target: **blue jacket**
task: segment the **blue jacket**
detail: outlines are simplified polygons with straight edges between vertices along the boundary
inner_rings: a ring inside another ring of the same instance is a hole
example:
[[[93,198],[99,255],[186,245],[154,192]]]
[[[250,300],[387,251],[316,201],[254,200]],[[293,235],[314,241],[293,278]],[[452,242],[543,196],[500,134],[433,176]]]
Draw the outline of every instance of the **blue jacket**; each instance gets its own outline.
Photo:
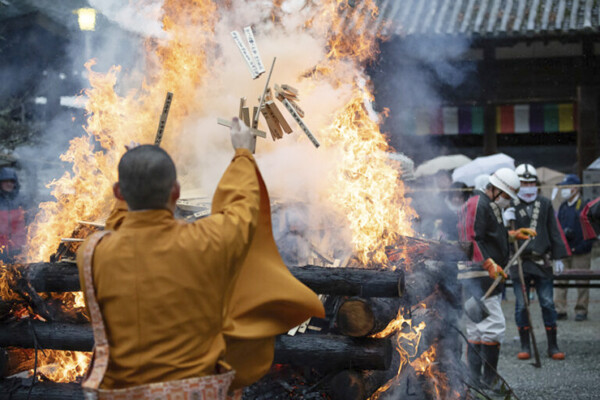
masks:
[[[591,252],[593,240],[584,240],[582,228],[579,216],[585,205],[585,204],[580,197],[572,206],[569,206],[567,201],[563,202],[560,207],[558,213],[558,218],[564,232],[572,253],[575,254],[586,254]]]

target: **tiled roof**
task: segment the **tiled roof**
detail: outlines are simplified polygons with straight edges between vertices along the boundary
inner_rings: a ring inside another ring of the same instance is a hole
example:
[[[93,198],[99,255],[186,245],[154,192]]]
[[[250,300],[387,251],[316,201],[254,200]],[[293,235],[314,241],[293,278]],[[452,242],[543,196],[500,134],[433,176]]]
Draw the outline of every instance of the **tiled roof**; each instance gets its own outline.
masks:
[[[389,21],[385,34],[416,35],[459,35],[484,38],[532,36],[556,36],[577,33],[600,33],[600,0],[380,0],[380,19]]]

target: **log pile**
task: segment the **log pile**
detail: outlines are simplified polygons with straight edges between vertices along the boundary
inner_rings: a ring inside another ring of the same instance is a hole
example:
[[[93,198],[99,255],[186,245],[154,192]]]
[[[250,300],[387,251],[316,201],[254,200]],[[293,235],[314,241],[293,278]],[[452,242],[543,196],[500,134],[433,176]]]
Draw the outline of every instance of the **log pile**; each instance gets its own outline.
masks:
[[[382,330],[400,314],[406,319],[412,318],[414,325],[424,322],[428,327],[411,358],[416,359],[434,343],[438,344],[451,337],[445,324],[452,313],[448,311],[448,305],[456,302],[455,286],[457,273],[456,263],[426,261],[427,256],[444,252],[452,259],[466,257],[463,250],[452,252],[448,250],[452,245],[405,238],[404,242],[419,246],[417,262],[409,262],[405,257],[395,260],[396,270],[349,268],[335,268],[311,265],[289,268],[294,276],[318,293],[323,294],[328,318],[321,320],[312,320],[301,328],[293,331],[294,335],[282,335],[276,339],[274,369],[264,379],[247,389],[247,398],[288,398],[298,393],[300,386],[302,398],[311,398],[311,393],[325,393],[332,399],[365,399],[397,374],[400,364],[399,356],[395,350],[395,336],[376,338],[370,336]],[[31,369],[31,354],[37,342],[37,348],[76,351],[92,351],[93,336],[86,318],[67,318],[65,313],[46,312],[44,320],[10,319],[0,322],[0,348],[5,350],[0,355],[0,368],[5,376]],[[73,262],[36,262],[19,267],[19,278],[30,293],[79,291],[79,280],[77,268]],[[0,390],[10,390],[14,399],[23,398],[31,390],[30,399],[83,399],[79,385],[39,381],[31,389],[31,378],[12,377],[0,380]],[[288,371],[288,379],[295,377],[305,383],[296,385],[273,377],[281,375],[283,370]],[[27,305],[34,314],[44,307],[38,304],[43,295]],[[271,382],[278,382],[275,389]]]

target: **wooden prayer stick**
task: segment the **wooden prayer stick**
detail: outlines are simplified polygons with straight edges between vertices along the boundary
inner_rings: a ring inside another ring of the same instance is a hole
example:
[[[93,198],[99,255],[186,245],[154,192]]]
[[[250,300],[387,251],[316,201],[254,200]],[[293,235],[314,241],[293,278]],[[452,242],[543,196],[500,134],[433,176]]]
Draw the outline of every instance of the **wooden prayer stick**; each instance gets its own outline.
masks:
[[[303,121],[289,101],[285,98],[282,102],[288,111],[292,116],[306,135],[317,149],[320,145],[319,143],[310,130]]]
[[[248,66],[252,75],[253,79],[259,78],[260,74],[256,65],[251,57],[250,53],[246,47],[243,43],[240,34],[236,31],[232,31],[231,34],[236,44]]]
[[[163,110],[159,122],[154,144],[157,146],[160,146],[164,132],[171,104],[173,97],[173,93],[168,91],[164,103]]]
[[[244,32],[247,40],[250,46],[250,50],[252,54],[253,58],[259,74],[265,73],[265,68],[262,62],[258,49],[253,33],[252,28],[248,26],[244,28]]]
[[[105,224],[104,223],[100,223],[87,221],[77,221],[77,223],[83,225],[87,225],[103,229],[105,228]]]
[[[268,89],[268,87],[274,67],[276,61],[276,57],[274,57],[265,85],[257,111],[254,118],[254,124],[252,128],[256,129],[258,124],[259,112],[260,112],[264,102],[266,93]]]
[[[273,140],[279,139],[283,137],[283,133],[279,124],[275,119],[269,112],[269,111],[266,106],[263,106],[261,111],[266,121],[270,131]]]
[[[269,111],[270,115],[274,117],[279,123],[284,131],[288,134],[292,132],[292,129],[285,119],[283,115],[274,102],[271,100],[266,103],[266,107]]]

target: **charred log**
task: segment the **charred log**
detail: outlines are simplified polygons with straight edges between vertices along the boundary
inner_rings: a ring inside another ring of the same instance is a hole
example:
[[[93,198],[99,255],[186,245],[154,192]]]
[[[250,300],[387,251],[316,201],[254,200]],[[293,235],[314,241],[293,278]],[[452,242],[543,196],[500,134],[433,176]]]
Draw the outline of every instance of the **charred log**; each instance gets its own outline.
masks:
[[[32,382],[31,378],[24,379],[22,378],[12,378],[8,379],[0,380],[0,392],[7,397],[1,397],[13,400],[84,400],[83,391],[80,384],[74,383],[36,382],[31,389]]]
[[[354,367],[358,369],[384,369],[388,367],[393,349],[390,341],[386,339],[354,339],[341,336],[327,335],[298,335],[293,337],[282,335],[277,338],[275,346],[275,363],[329,368]],[[26,348],[34,348],[34,335],[35,333],[39,347],[48,349],[82,351],[91,351],[93,346],[93,334],[90,326],[83,324],[48,323],[38,321],[30,322],[26,321],[15,324],[2,326],[0,330],[0,347],[7,347],[12,346]]]
[[[290,270],[295,277],[313,290],[318,293],[333,295],[375,297],[398,297],[403,274],[401,271],[393,271],[378,269],[332,268],[325,268],[313,266],[307,266],[303,267],[290,267]]]
[[[311,266],[289,268],[294,276],[317,293],[336,295],[375,297],[399,297],[399,283],[402,277],[402,272],[376,269],[331,268]],[[60,292],[80,290],[78,271],[76,265],[71,263],[36,263],[23,266],[23,276],[27,278],[38,292]]]
[[[277,338],[275,348],[275,363],[314,367],[329,369],[349,368],[378,370],[389,368],[393,351],[393,347],[389,339],[355,339],[341,336],[329,335],[301,335],[292,337],[283,335]]]
[[[397,316],[401,303],[400,299],[385,298],[372,298],[366,299],[358,297],[354,297],[344,300],[338,309],[336,316],[336,322],[338,330],[344,335],[355,337],[364,337],[378,332],[382,330]]]
[[[4,324],[0,330],[0,347],[9,347],[34,348],[34,335],[40,348],[58,350],[91,351],[93,346],[93,337],[91,326],[86,324],[70,324],[66,323],[23,320],[15,323],[8,324]]]
[[[0,376],[10,376],[25,371],[29,370],[34,368],[34,349],[10,348],[0,349]]]
[[[58,262],[54,263],[46,262],[27,264],[22,271],[23,276],[31,282],[36,291],[41,292],[67,292],[80,290],[80,284],[78,270],[76,264],[67,262]]]
[[[345,370],[335,375],[329,383],[327,392],[333,400],[366,400],[391,378],[394,374],[387,371],[367,371]]]

